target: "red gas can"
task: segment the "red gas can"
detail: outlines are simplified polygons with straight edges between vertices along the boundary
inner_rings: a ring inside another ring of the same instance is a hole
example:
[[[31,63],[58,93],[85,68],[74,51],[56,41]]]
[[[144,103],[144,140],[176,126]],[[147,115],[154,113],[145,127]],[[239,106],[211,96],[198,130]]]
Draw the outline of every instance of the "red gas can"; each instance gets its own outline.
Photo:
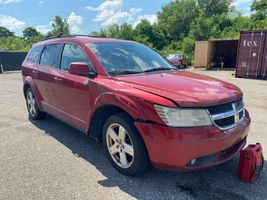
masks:
[[[262,152],[262,148],[260,144],[258,143],[254,145],[250,145],[245,149],[240,152],[240,157],[238,167],[238,176],[245,182],[255,182],[257,177],[259,176],[261,171],[262,171],[264,163],[264,160]]]

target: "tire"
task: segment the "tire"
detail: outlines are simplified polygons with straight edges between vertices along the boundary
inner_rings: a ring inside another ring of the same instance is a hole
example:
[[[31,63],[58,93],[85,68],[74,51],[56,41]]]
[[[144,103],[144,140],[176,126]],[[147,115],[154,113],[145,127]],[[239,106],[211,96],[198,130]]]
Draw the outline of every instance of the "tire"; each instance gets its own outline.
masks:
[[[113,167],[123,174],[129,176],[131,176],[143,173],[150,165],[149,157],[147,152],[146,147],[139,133],[136,128],[133,124],[133,120],[125,113],[119,113],[108,118],[104,125],[103,130],[103,142],[106,153]]]
[[[28,88],[26,91],[26,104],[29,115],[30,118],[34,120],[38,120],[43,119],[46,115],[47,114],[41,111],[40,110],[36,102],[35,94],[34,93],[32,89],[33,88]]]

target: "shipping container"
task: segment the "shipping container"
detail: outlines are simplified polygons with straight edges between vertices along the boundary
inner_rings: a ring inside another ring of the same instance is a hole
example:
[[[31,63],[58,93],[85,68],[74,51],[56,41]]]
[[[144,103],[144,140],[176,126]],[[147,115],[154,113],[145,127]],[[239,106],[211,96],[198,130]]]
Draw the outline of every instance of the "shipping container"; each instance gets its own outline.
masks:
[[[27,54],[27,52],[0,52],[0,73],[6,71],[22,70],[21,69],[22,63],[24,60]]]
[[[236,76],[238,77],[251,78],[256,78],[267,79],[267,30],[258,30],[256,31],[241,31],[240,36],[240,38],[238,48],[238,56],[236,66]]]
[[[238,44],[238,39],[226,38],[222,39],[212,39],[208,41],[197,41],[195,42],[194,67],[198,68],[202,67],[207,68],[235,68],[237,54]]]

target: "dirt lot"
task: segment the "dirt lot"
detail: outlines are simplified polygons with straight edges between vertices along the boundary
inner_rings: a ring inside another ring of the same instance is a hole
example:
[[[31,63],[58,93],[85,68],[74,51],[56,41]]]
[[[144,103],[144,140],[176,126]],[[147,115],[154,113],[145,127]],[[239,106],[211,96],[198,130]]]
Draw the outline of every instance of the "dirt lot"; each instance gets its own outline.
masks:
[[[0,199],[72,199],[181,199],[231,199],[235,200],[254,199],[267,199],[267,168],[255,184],[246,184],[241,182],[236,175],[238,157],[218,167],[198,172],[171,172],[152,169],[142,176],[136,177],[125,177],[112,168],[104,154],[102,146],[74,129],[51,117],[47,117],[44,121],[34,122],[29,122],[22,91],[21,73],[12,73],[8,74],[0,74]],[[231,76],[231,72],[197,71],[238,85],[244,92],[246,105],[252,117],[252,124],[248,142],[250,143],[261,142],[265,148],[264,154],[267,159],[267,81],[256,80],[238,79]]]

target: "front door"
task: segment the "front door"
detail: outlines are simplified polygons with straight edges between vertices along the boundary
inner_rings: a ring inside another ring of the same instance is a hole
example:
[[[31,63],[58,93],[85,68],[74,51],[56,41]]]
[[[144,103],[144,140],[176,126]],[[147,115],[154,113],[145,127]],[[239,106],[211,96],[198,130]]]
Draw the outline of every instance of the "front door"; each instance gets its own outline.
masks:
[[[55,91],[56,89],[57,106],[61,111],[63,115],[64,119],[77,126],[83,129],[88,129],[88,116],[90,109],[90,105],[91,101],[90,96],[90,80],[88,77],[84,77],[70,74],[68,72],[69,67],[72,62],[85,62],[91,65],[91,63],[87,56],[80,46],[73,44],[65,44],[63,50],[61,58],[60,71],[60,75],[57,77]]]

